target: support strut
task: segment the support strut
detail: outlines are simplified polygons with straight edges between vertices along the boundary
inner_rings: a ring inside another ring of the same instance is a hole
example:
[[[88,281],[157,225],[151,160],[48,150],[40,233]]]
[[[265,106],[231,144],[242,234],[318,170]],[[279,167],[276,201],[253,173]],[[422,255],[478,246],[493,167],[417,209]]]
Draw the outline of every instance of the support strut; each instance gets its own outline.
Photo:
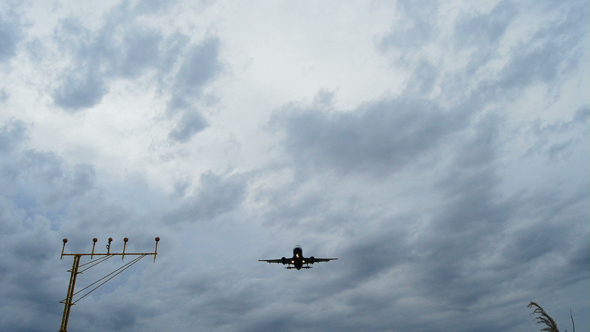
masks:
[[[61,303],[64,303],[64,310],[62,318],[62,324],[61,322],[60,332],[67,332],[67,327],[69,319],[70,312],[71,306],[75,304],[73,304],[73,297],[74,293],[77,274],[81,256],[79,255],[74,255],[73,265],[71,271],[70,269],[71,274],[66,299]]]

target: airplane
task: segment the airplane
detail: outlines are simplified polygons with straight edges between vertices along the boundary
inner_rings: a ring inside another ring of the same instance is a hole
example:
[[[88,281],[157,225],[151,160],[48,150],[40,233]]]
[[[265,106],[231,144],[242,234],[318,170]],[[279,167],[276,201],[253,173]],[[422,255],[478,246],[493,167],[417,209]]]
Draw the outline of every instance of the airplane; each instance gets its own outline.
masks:
[[[331,260],[338,260],[338,258],[316,258],[313,256],[306,258],[303,255],[301,246],[298,245],[293,248],[293,257],[291,258],[282,257],[281,259],[259,260],[260,261],[264,261],[270,263],[277,263],[287,265],[286,269],[295,269],[299,270],[303,268],[308,269],[313,268],[308,265],[321,262],[327,262]]]

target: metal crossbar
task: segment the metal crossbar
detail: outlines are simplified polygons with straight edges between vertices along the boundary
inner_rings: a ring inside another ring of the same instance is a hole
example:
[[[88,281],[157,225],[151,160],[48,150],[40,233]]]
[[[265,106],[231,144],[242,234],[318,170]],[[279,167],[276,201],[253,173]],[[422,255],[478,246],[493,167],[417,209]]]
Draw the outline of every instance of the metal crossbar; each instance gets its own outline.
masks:
[[[77,273],[82,273],[95,266],[113,257],[114,256],[105,256],[88,262],[79,266],[79,268],[85,266],[89,264],[94,263],[94,264],[82,270]]]

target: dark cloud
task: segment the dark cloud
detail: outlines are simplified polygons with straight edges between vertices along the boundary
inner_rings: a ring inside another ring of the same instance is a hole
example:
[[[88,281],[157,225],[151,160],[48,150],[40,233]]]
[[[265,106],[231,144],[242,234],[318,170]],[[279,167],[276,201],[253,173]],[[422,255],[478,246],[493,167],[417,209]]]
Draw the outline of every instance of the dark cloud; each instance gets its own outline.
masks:
[[[413,243],[415,252],[419,258],[417,266],[420,273],[415,286],[418,291],[424,295],[428,294],[442,304],[461,309],[470,307],[489,294],[496,285],[489,278],[494,279],[493,267],[483,263],[493,253],[504,228],[514,210],[511,198],[502,198],[497,191],[500,182],[497,176],[486,165],[478,168],[473,172],[467,172],[459,166],[449,173],[448,178],[438,184],[445,202],[432,216],[428,230],[418,236],[418,240]]]
[[[158,0],[139,0],[133,8],[133,11],[139,14],[161,14],[167,10],[170,7],[178,1],[174,0],[168,0],[164,1]]]
[[[25,148],[23,143],[26,139],[29,128],[21,121],[9,121],[0,130],[0,192],[0,196],[6,198],[26,215],[25,220],[39,215],[47,218],[53,228],[58,227],[60,218],[64,216],[67,207],[78,198],[83,197],[96,188],[95,179],[96,175],[93,167],[86,164],[69,164],[53,152],[42,152]]]
[[[177,124],[176,128],[170,132],[169,137],[177,141],[182,142],[189,140],[192,136],[208,127],[208,124],[201,114],[195,111],[186,111],[181,118]]]
[[[72,58],[72,63],[65,72],[53,94],[55,103],[63,108],[74,112],[97,105],[108,91],[107,81],[113,78],[135,78],[144,73],[146,69],[154,68],[158,54],[158,46],[162,37],[158,32],[133,25],[122,20],[116,21],[119,16],[116,9],[111,12],[111,16],[107,16],[105,24],[101,29],[95,32],[89,31],[78,21],[71,19],[62,20],[55,32],[55,39],[62,49],[70,51]]]
[[[18,205],[33,213],[57,211],[65,204],[67,200],[77,196],[83,195],[94,187],[95,172],[91,166],[80,164],[71,166],[65,164],[61,158],[50,152],[41,152],[29,150],[24,152],[17,158],[0,162],[0,168],[5,175],[2,179],[2,194],[13,198]]]
[[[189,50],[176,75],[173,90],[172,97],[169,103],[169,111],[173,112],[179,109],[185,109],[190,105],[193,100],[201,96],[202,90],[206,84],[210,82],[220,71],[221,67],[218,59],[219,47],[219,40],[216,38],[209,38],[196,45]]]
[[[200,179],[200,185],[196,194],[186,197],[183,203],[164,218],[166,222],[199,221],[206,221],[234,210],[241,204],[245,197],[247,186],[247,177],[244,175],[233,175],[223,176],[215,174],[211,172],[207,172],[202,175]]]
[[[170,92],[166,116],[178,122],[169,134],[169,138],[178,142],[185,142],[209,126],[201,112],[196,110],[196,105],[203,96],[203,90],[221,72],[221,65],[218,59],[220,41],[214,37],[209,37],[198,43],[191,43],[190,37],[178,32],[165,36],[159,31],[140,24],[138,18],[144,15],[153,15],[167,8],[145,0],[132,8],[125,2],[109,11],[103,18],[104,23],[97,31],[91,31],[84,27],[82,23],[74,19],[66,19],[61,21],[54,34],[56,42],[71,56],[71,63],[58,80],[58,84],[53,93],[53,98],[56,105],[71,112],[75,112],[98,105],[108,92],[111,82],[116,79],[137,79],[151,72],[158,78],[160,92]]]
[[[173,71],[175,66],[181,59],[178,55],[183,53],[185,49],[190,42],[190,38],[187,36],[179,32],[175,32],[165,38],[162,42],[161,47],[162,51],[161,60],[159,65],[161,69],[159,76],[159,84],[164,87],[166,83],[164,81],[168,78],[167,75]]]
[[[170,115],[182,110],[182,115],[175,128],[170,132],[169,137],[180,142],[185,142],[195,134],[207,128],[209,124],[200,113],[193,109],[187,109],[201,96],[203,87],[210,82],[219,72],[221,68],[218,58],[219,48],[219,40],[216,38],[210,38],[205,40],[200,44],[196,45],[188,52],[175,77],[175,81],[173,89],[172,97],[168,104],[168,111]]]
[[[379,45],[381,51],[386,52],[391,50],[396,51],[404,50],[404,52],[410,52],[422,47],[437,36],[438,32],[432,18],[437,16],[438,8],[437,4],[429,1],[417,1],[409,0],[407,1],[398,1],[397,6],[401,12],[400,19],[395,21],[389,33],[381,38]],[[407,58],[402,55],[401,58]]]
[[[463,145],[457,149],[457,164],[463,168],[473,166],[489,165],[495,159],[496,151],[499,145],[496,141],[500,134],[500,128],[504,126],[505,122],[500,115],[493,113],[483,115],[483,118],[472,125],[474,133],[468,138],[463,141]]]
[[[400,227],[394,230],[387,226],[387,230],[383,229],[377,234],[371,234],[352,243],[342,252],[343,262],[338,262],[345,265],[347,273],[340,278],[345,285],[339,285],[339,288],[352,288],[356,287],[372,278],[376,277],[381,273],[385,272],[407,263],[413,259],[411,254],[412,250],[407,239],[408,233],[403,229],[406,227]],[[412,223],[412,219],[407,217],[387,220],[373,220],[384,225],[408,225]]]
[[[172,68],[179,61],[179,68],[173,78],[171,97],[168,103],[167,114],[171,117],[181,114],[175,127],[169,134],[169,138],[181,142],[185,142],[195,135],[208,127],[209,123],[200,112],[196,110],[194,105],[203,97],[202,91],[221,72],[221,65],[219,61],[219,38],[210,37],[189,48],[183,58],[179,58],[177,54],[186,44],[186,37],[177,33],[166,40],[167,51],[162,58],[162,68]]]
[[[27,127],[24,122],[17,120],[11,120],[6,123],[0,128],[0,153],[1,155],[10,153],[12,151],[22,142],[28,137]]]
[[[504,35],[512,21],[516,16],[516,8],[515,4],[508,1],[501,1],[488,13],[472,15],[464,13],[458,18],[455,24],[454,31],[456,37],[455,42],[458,49],[465,48],[483,49],[487,51],[495,49]]]
[[[330,199],[322,193],[315,190],[307,192],[303,189],[304,180],[296,184],[275,190],[259,191],[256,196],[267,208],[265,215],[266,222],[270,225],[285,225],[284,227],[291,227],[296,228],[301,227],[305,227],[306,222],[311,222],[315,219],[317,215],[324,215],[329,212],[331,208]]]
[[[141,24],[137,18],[143,15],[158,13],[158,9],[148,2],[138,3],[135,9],[130,8],[128,3],[124,2],[110,10],[103,18],[104,23],[97,31],[90,31],[80,22],[74,19],[62,19],[54,34],[54,38],[61,50],[67,50],[66,54],[71,56],[71,63],[58,80],[58,84],[53,93],[54,102],[59,106],[69,111],[76,112],[99,104],[108,91],[110,82],[115,79],[136,79],[152,71],[157,71],[162,85],[166,80],[162,79],[170,74],[176,62],[182,61],[178,70],[174,75],[169,110],[187,109],[200,97],[203,87],[213,80],[220,70],[218,58],[219,40],[211,37],[185,50],[189,38],[179,33],[174,33],[166,37],[159,31]]]
[[[423,60],[416,66],[413,72],[412,77],[412,83],[407,86],[405,94],[407,95],[411,93],[418,96],[428,95],[433,89],[437,81],[439,73],[437,69],[434,65],[427,61]]]
[[[574,114],[572,120],[567,122],[562,121],[558,121],[554,123],[545,124],[538,120],[532,122],[530,131],[536,137],[536,141],[534,145],[528,149],[527,156],[535,154],[539,154],[547,156],[548,160],[552,161],[556,161],[564,157],[567,153],[571,153],[573,147],[583,139],[588,136],[588,118],[590,115],[590,107],[586,105],[578,108]]]
[[[23,25],[20,21],[20,18],[13,7],[4,13],[0,13],[0,62],[7,61],[16,55],[18,43],[24,36]]]
[[[545,222],[543,223],[537,223],[524,227],[512,235],[512,239],[508,242],[502,253],[504,255],[516,264],[527,264],[535,260],[540,259],[555,250],[562,251],[565,245],[564,243],[560,243],[562,238],[567,238],[567,226],[563,225],[552,225]]]
[[[492,80],[483,80],[474,92],[488,100],[496,101],[507,97],[512,99],[522,94],[524,89],[536,84],[548,84],[551,89],[557,77],[565,78],[577,68],[582,50],[581,41],[587,38],[587,24],[581,22],[587,22],[590,15],[586,6],[579,5],[563,9],[564,13],[557,19],[536,32],[529,40],[524,41],[517,46],[512,57]]]
[[[506,1],[501,1],[488,13],[473,15],[463,13],[457,20],[454,27],[455,47],[458,52],[469,52],[468,62],[465,66],[464,77],[470,77],[477,74],[481,70],[485,68],[493,60],[499,58],[498,47],[502,42],[506,32],[517,15],[517,6],[513,3]]]
[[[78,68],[65,78],[60,87],[55,90],[53,95],[54,101],[58,106],[70,111],[77,111],[83,109],[92,107],[101,102],[108,90],[104,80],[99,73],[92,69],[88,68]]]
[[[59,308],[55,304],[55,299],[59,298],[58,290],[64,280],[55,277],[53,273],[53,243],[58,240],[50,228],[50,221],[40,216],[32,217],[5,197],[0,194],[0,245],[0,296],[11,299],[0,305],[0,313],[3,329],[14,331],[45,331],[46,329],[37,319],[56,324],[55,322],[59,314]]]
[[[188,53],[185,60],[176,76],[176,86],[180,91],[177,92],[184,95],[199,94],[205,84],[210,81],[220,71],[220,65],[218,61],[219,45],[219,40],[216,38],[209,38],[192,48]]]
[[[113,75],[119,75],[125,78],[136,78],[142,75],[147,68],[152,68],[157,65],[160,60],[160,52],[159,47],[163,36],[157,31],[141,27],[137,27],[126,34],[123,38],[122,44],[123,48],[123,56],[120,60],[120,64],[114,67]]]
[[[393,98],[361,105],[359,109],[349,112],[326,112],[312,106],[303,108],[289,104],[275,112],[271,121],[271,126],[284,132],[283,143],[287,151],[291,154],[298,165],[310,165],[337,170],[346,173],[351,171],[358,172],[368,172],[381,175],[386,175],[422,158],[424,154],[441,145],[452,134],[466,127],[470,115],[461,110],[446,110],[424,99]]]
[[[520,222],[508,228],[495,252],[498,258],[496,268],[511,274],[516,282],[527,285],[534,292],[539,293],[541,288],[547,292],[558,291],[588,278],[587,264],[590,254],[586,251],[584,255],[581,253],[589,247],[587,236],[589,230],[585,221],[589,218],[587,211],[589,206],[588,201],[589,194],[586,189],[582,189],[577,193],[569,195],[558,192],[539,192],[522,197],[517,201],[521,206],[511,217],[512,221],[519,220]]]
[[[579,107],[576,111],[576,112],[572,121],[575,123],[583,123],[587,122],[587,121],[590,116],[590,105],[586,105]]]

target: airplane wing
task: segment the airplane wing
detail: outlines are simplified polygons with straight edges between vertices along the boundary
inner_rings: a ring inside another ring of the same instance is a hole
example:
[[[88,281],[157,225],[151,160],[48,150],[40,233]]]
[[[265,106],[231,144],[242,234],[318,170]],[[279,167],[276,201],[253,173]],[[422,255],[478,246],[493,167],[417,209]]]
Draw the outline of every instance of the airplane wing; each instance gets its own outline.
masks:
[[[315,258],[314,256],[313,263],[323,262],[327,262],[333,260],[338,260],[338,258]],[[311,264],[311,261],[310,262]]]
[[[262,261],[270,263],[278,263],[282,264],[283,263],[282,259],[271,259],[269,260],[260,260],[258,261]]]

